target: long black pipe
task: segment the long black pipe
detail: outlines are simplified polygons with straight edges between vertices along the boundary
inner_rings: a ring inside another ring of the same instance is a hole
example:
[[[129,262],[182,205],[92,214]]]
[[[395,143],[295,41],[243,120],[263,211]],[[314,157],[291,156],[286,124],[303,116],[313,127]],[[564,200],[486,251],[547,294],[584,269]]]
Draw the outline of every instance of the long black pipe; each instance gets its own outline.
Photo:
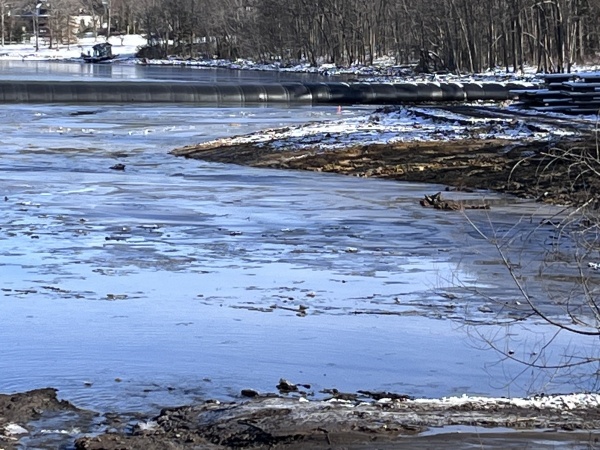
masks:
[[[91,81],[0,81],[0,103],[172,103],[227,104],[284,103],[339,104],[391,104],[425,102],[446,102],[488,100],[499,101],[514,98],[510,91],[519,88],[519,85],[508,83],[341,83],[294,83],[238,85],[228,84],[210,84],[185,82]]]

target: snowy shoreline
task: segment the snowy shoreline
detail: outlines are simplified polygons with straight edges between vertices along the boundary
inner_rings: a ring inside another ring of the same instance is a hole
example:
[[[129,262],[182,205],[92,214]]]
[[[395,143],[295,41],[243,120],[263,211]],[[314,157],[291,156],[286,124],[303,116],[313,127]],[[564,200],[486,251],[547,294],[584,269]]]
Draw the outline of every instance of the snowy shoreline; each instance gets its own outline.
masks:
[[[489,117],[473,117],[437,107],[409,107],[383,108],[361,117],[343,118],[344,109],[340,107],[337,112],[340,119],[267,130],[200,143],[197,148],[251,144],[261,147],[267,146],[274,150],[299,150],[307,148],[317,148],[324,151],[350,147],[356,145],[391,144],[401,142],[417,142],[448,141],[470,139],[495,139],[511,141],[546,140],[555,137],[573,137],[578,134],[571,125],[567,126],[537,122],[535,117],[494,116],[494,112],[490,110]],[[586,123],[593,124],[596,117],[592,116],[581,119]],[[486,106],[478,105],[482,110],[486,110]]]
[[[0,431],[0,444],[12,446],[25,441],[43,443],[45,439],[54,436],[78,449],[163,448],[188,448],[192,444],[206,448],[230,448],[229,440],[244,441],[243,447],[271,448],[272,441],[279,442],[279,448],[330,448],[332,440],[343,439],[349,448],[369,448],[375,438],[379,448],[430,448],[427,439],[438,434],[459,448],[468,448],[469,433],[475,433],[481,446],[484,435],[495,435],[503,445],[513,439],[521,445],[530,443],[540,435],[550,445],[587,441],[599,426],[596,412],[600,404],[600,395],[586,393],[509,399],[466,396],[437,399],[393,399],[393,394],[379,393],[383,398],[367,401],[332,398],[328,400],[309,400],[300,393],[285,396],[274,394],[258,395],[253,398],[231,402],[208,400],[189,405],[163,408],[158,415],[135,413],[98,415],[92,411],[82,410],[64,400],[58,400],[56,390],[48,388],[17,394],[0,395]],[[47,429],[34,426],[37,415],[44,413]],[[354,395],[338,393],[341,397]]]
[[[201,69],[206,68],[219,68],[235,70],[265,71],[316,74],[332,77],[340,76],[351,77],[351,81],[377,82],[404,82],[408,81],[423,82],[439,81],[456,82],[509,82],[538,83],[542,80],[533,67],[526,68],[523,73],[508,71],[504,68],[497,68],[478,74],[414,74],[410,67],[396,64],[392,58],[379,58],[371,65],[356,65],[348,67],[337,67],[332,64],[324,63],[318,66],[312,66],[306,63],[286,64],[279,62],[263,63],[242,59],[233,61],[222,59],[186,59],[173,56],[163,59],[139,59],[135,56],[138,50],[147,44],[147,40],[141,35],[111,36],[109,42],[113,47],[113,52],[116,56],[115,64],[138,64],[160,66],[178,66]],[[82,63],[81,54],[91,50],[94,45],[105,41],[102,37],[96,38],[82,38],[75,43],[50,49],[41,44],[36,52],[34,44],[11,44],[0,46],[0,61],[36,61],[59,62],[77,62]],[[573,72],[598,70],[598,66],[575,66]]]

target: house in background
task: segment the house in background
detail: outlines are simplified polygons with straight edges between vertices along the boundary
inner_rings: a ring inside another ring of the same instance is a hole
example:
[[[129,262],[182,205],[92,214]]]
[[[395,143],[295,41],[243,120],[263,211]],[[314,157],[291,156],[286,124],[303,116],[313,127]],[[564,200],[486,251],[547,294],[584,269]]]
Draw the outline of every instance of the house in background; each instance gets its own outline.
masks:
[[[81,14],[71,16],[71,29],[73,34],[84,38],[84,33],[91,32],[93,37],[94,30],[98,29],[99,17],[97,16],[93,16],[88,14],[80,13]]]
[[[83,10],[79,10],[77,14],[67,15],[58,11],[52,11],[47,0],[41,0],[34,5],[29,5],[16,15],[13,10],[12,18],[18,25],[18,33],[11,34],[19,41],[33,44],[37,49],[41,45],[52,47],[53,44],[66,45],[76,43],[78,37],[96,37],[101,20],[101,16],[88,14]]]

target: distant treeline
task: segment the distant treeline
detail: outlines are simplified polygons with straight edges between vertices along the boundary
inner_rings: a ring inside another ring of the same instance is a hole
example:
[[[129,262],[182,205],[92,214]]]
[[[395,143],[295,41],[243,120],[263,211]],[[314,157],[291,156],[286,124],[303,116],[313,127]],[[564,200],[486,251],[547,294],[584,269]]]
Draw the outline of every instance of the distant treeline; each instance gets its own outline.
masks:
[[[356,63],[369,64],[379,56],[392,56],[399,64],[419,62],[421,70],[442,70],[466,72],[478,72],[493,67],[517,69],[530,64],[545,72],[569,72],[572,63],[595,62],[600,44],[600,0],[103,0],[52,0],[51,5],[64,11],[73,2],[87,10],[103,15],[109,10],[113,32],[133,31],[147,33],[156,57],[174,54],[191,57],[249,58],[261,61],[292,61],[306,60],[314,64],[326,62],[342,65]]]
[[[325,61],[341,65],[356,63],[370,64],[379,56],[392,56],[400,63],[419,62],[422,70],[439,70],[477,72],[493,67],[520,69],[525,65],[532,65],[545,72],[568,72],[572,64],[595,61],[600,44],[600,0],[142,0],[138,0],[142,27],[162,43],[164,54],[174,52],[193,57],[199,54],[229,58],[241,57],[267,61],[275,59],[286,61],[305,59],[314,64]],[[172,40],[174,49],[165,43]]]

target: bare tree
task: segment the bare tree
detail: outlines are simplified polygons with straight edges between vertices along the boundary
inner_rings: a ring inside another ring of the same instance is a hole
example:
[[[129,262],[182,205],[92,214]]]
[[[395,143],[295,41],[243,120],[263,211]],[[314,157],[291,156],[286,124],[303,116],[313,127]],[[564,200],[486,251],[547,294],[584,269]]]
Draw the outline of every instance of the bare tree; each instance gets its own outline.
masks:
[[[47,11],[48,19],[47,24],[49,32],[49,48],[57,47],[62,44],[69,45],[77,40],[74,33],[77,24],[73,23],[73,18],[79,11],[79,5],[77,0],[53,0],[51,7]]]
[[[480,237],[486,240],[497,254],[515,289],[514,301],[492,295],[484,298],[494,306],[496,314],[489,326],[477,326],[472,329],[486,346],[499,352],[503,358],[522,363],[525,371],[529,368],[543,369],[553,377],[561,375],[572,376],[577,375],[585,389],[600,388],[600,349],[597,344],[600,333],[600,182],[600,148],[597,142],[591,141],[581,144],[567,144],[557,145],[542,153],[537,161],[539,183],[546,185],[553,180],[562,187],[553,194],[574,206],[560,210],[534,227],[521,227],[517,224],[500,231],[491,224],[481,224],[471,221],[471,225]],[[525,259],[525,247],[531,249],[532,242],[545,247],[530,260]]]
[[[402,63],[415,63],[420,60],[420,69],[476,72],[499,66],[512,70],[523,70],[526,65],[536,65],[540,71],[555,72],[569,71],[574,63],[594,59],[600,48],[600,38],[597,24],[600,17],[600,2],[595,0],[452,0],[138,0],[111,0],[111,20],[118,32],[144,32],[148,37],[148,41],[163,57],[171,52],[193,58],[199,53],[228,58],[244,57],[269,61],[306,60],[312,63],[327,62],[343,65],[372,63],[378,56],[390,56]],[[65,34],[57,25],[74,6],[65,0],[52,4],[53,36]],[[91,15],[97,25],[104,12],[101,0],[78,0],[83,11]],[[30,0],[24,9],[31,11],[32,5]],[[0,0],[0,8],[7,0]]]

